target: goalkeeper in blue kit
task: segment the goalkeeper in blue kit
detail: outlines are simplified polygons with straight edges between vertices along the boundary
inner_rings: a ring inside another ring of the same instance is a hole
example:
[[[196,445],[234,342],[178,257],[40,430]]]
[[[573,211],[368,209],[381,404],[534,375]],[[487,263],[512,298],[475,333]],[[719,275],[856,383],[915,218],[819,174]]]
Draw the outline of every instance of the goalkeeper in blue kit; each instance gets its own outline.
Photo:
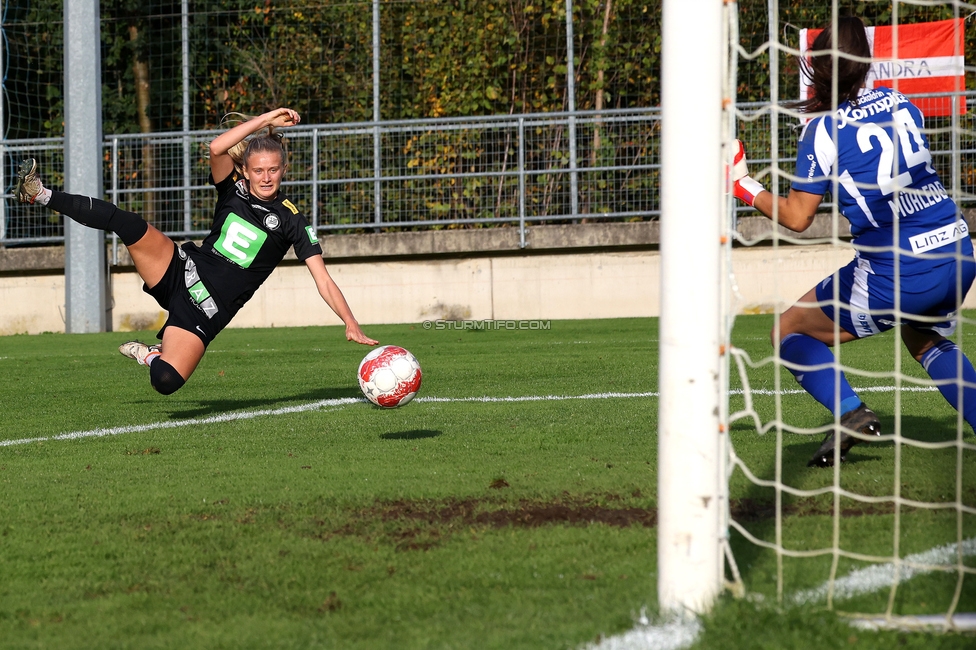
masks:
[[[943,396],[976,429],[976,373],[971,362],[948,337],[955,330],[957,309],[976,277],[976,264],[967,225],[933,169],[922,113],[904,95],[885,87],[865,88],[871,51],[862,21],[851,17],[838,20],[836,41],[829,26],[813,41],[811,61],[800,64],[812,87],[812,97],[798,104],[800,112],[816,115],[805,126],[798,145],[795,177],[787,197],[775,196],[749,176],[742,144],[737,140],[732,179],[735,196],[788,229],[801,233],[809,227],[825,194],[830,191],[841,213],[849,220],[855,253],[853,261],[819,283],[780,316],[780,356],[805,390],[839,418],[840,429],[829,433],[808,465],[833,467],[836,453],[842,461],[850,447],[881,435],[880,421],[853,390],[843,373],[837,373],[831,345],[857,340],[897,327],[908,350],[936,383]]]

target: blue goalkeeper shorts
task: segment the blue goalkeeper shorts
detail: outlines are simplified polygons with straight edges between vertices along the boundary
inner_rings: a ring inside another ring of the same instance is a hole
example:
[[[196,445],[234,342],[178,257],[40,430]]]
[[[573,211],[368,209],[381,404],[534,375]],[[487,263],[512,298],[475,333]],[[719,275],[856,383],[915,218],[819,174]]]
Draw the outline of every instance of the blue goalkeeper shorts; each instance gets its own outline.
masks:
[[[842,328],[860,338],[886,331],[898,325],[907,324],[918,330],[931,330],[943,336],[950,336],[956,328],[956,313],[976,277],[976,263],[971,256],[961,261],[954,260],[933,265],[926,272],[900,277],[900,302],[896,305],[896,290],[894,277],[874,272],[870,262],[857,255],[851,263],[824,279],[816,288],[816,296],[824,313]],[[838,295],[835,301],[835,282]]]

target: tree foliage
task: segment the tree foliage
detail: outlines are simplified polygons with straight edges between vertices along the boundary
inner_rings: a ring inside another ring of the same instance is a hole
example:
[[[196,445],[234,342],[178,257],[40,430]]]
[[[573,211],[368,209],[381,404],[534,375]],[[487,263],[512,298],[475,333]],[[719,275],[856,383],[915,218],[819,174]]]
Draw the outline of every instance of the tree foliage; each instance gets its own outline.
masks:
[[[191,0],[185,22],[179,0],[101,0],[103,133],[118,134],[214,129],[228,112],[254,115],[284,104],[301,112],[304,124],[348,124],[374,119],[373,1],[369,0]],[[574,0],[572,4],[573,61],[568,60],[566,0],[380,0],[379,113],[381,120],[557,113],[574,105],[578,110],[647,108],[659,105],[662,31],[660,0]],[[657,148],[659,123],[652,120],[622,127],[597,118],[576,123],[577,164],[590,170],[569,181],[569,128],[565,122],[531,127],[520,144],[512,128],[427,129],[385,133],[382,144],[383,172],[407,180],[384,182],[381,211],[390,222],[437,218],[472,222],[520,215],[517,181],[510,174],[520,153],[525,156],[525,209],[530,218],[570,214],[573,200],[580,214],[646,215],[658,208]],[[3,26],[6,41],[5,136],[10,139],[63,136],[63,0],[33,0],[6,7]],[[770,70],[770,41],[796,49],[801,28],[822,26],[831,20],[831,3],[780,0],[771,26],[768,0],[741,0],[735,9],[740,31],[737,100],[769,102],[776,79],[781,100],[795,97],[798,87],[797,61],[781,48],[777,70]],[[373,136],[349,132],[319,147],[319,169],[312,169],[312,155],[294,155],[292,170],[331,183],[319,189],[318,203],[330,224],[360,223],[377,209],[372,184],[355,180],[373,177]],[[142,189],[183,186],[182,165],[166,164],[183,154],[146,140],[119,155],[118,178],[131,190],[129,208],[155,219],[150,200],[165,204],[168,194],[141,194]],[[837,0],[837,12],[861,15],[870,26],[954,18],[953,4],[893,4],[889,1]],[[796,138],[785,120],[776,131],[752,123],[751,151],[769,151],[771,137],[779,137],[785,158]],[[183,202],[175,192],[166,206],[176,230],[184,227]],[[694,101],[696,61],[688,61],[688,101]],[[966,29],[968,59],[976,52],[976,29]],[[192,209],[194,225],[209,218],[205,205]],[[201,152],[192,165],[205,177],[207,164]]]
[[[568,108],[565,0],[427,0],[411,2],[384,0],[380,4],[380,113],[383,120],[558,111]],[[368,0],[336,1],[286,0],[201,0],[190,3],[189,25],[190,129],[213,128],[227,112],[258,113],[276,105],[293,105],[312,123],[354,122],[373,119],[372,1]],[[102,68],[104,125],[105,133],[134,133],[145,129],[137,99],[138,61],[149,65],[150,100],[144,117],[158,130],[179,130],[183,127],[182,57],[180,1],[172,0],[106,0],[101,2]],[[611,11],[604,31],[607,0],[578,0],[574,3],[575,103],[579,109],[593,108],[599,92],[606,107],[653,106],[659,102],[660,3],[633,0],[610,0]],[[57,136],[62,134],[63,0],[34,0],[26,10],[12,8],[5,17],[10,72],[4,89],[13,110],[6,137]],[[44,115],[17,107],[38,105],[37,93],[44,93]]]
[[[382,0],[380,7],[380,114],[383,120],[561,111],[569,107],[565,0]],[[280,105],[294,106],[313,124],[372,120],[373,112],[372,0],[196,0],[189,4],[189,128],[214,128],[225,113],[236,111],[252,114]],[[148,65],[150,88],[146,119],[159,131],[183,129],[181,2],[177,0],[103,0],[101,7],[104,132],[134,133],[144,129],[137,100],[135,62]],[[573,7],[575,105],[580,109],[648,107],[660,104],[661,3],[642,0],[574,0]],[[3,25],[8,38],[6,94],[11,111],[7,137],[62,135],[63,0],[35,0],[23,7],[9,7]],[[767,0],[741,0],[738,5],[740,43],[746,52],[762,52],[753,59],[739,61],[739,101],[768,101],[770,84],[769,54],[761,49],[772,37],[796,48],[799,28],[821,26],[830,21],[831,4],[784,0],[778,3],[778,23],[770,30]],[[953,6],[838,0],[838,12],[862,16],[868,24],[890,24],[896,11],[900,23],[953,18]],[[788,54],[780,54],[779,79],[782,97],[794,97],[798,76],[796,64]],[[967,52],[976,52],[975,29],[966,31]]]

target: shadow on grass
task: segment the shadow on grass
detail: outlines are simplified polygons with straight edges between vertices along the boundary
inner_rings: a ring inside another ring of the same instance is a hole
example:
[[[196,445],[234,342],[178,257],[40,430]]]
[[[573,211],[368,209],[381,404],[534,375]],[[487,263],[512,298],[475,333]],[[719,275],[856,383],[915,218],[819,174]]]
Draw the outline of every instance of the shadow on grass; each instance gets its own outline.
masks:
[[[901,433],[903,437],[922,442],[932,443],[952,441],[957,439],[955,411],[947,405],[945,410],[948,417],[935,418],[922,416],[903,415],[901,419]],[[964,424],[964,441],[973,442],[973,435],[968,426]]]
[[[189,400],[182,403],[180,408],[176,408],[170,413],[170,417],[177,420],[182,419],[188,419],[229,412],[278,408],[289,405],[336,399],[362,398],[362,393],[355,387],[343,387],[341,388],[325,388],[284,396],[263,398],[203,400],[196,402],[197,406],[189,406],[193,403]]]
[[[415,429],[406,431],[385,433],[378,437],[385,440],[412,440],[439,437],[443,432],[439,430],[421,429]]]

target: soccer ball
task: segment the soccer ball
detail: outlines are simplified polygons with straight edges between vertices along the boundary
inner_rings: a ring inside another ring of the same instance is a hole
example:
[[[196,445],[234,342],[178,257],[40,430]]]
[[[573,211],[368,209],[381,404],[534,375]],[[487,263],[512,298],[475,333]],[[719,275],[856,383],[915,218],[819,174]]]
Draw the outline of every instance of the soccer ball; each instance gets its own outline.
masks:
[[[405,405],[413,399],[420,388],[422,379],[421,367],[415,356],[402,347],[387,345],[372,350],[362,361],[358,370],[358,377],[361,390],[370,402],[384,408],[394,408]]]

